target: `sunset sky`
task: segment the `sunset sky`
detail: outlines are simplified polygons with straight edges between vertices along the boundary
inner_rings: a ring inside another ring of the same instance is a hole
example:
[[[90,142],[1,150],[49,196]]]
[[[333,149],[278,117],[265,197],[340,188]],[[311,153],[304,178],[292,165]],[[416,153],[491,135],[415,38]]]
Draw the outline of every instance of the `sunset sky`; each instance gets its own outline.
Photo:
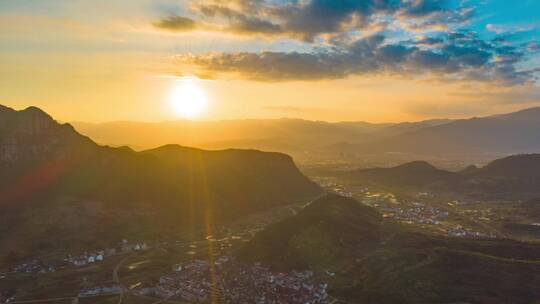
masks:
[[[440,117],[465,117],[498,113],[540,105],[540,0],[401,0],[151,0],[46,0],[0,0],[0,103],[18,109],[33,105],[41,107],[60,120],[97,122],[123,120],[152,121],[171,120],[185,118],[211,120],[219,119],[292,117],[333,121],[360,120],[378,122],[413,120]],[[184,98],[204,99],[205,109],[174,107]]]

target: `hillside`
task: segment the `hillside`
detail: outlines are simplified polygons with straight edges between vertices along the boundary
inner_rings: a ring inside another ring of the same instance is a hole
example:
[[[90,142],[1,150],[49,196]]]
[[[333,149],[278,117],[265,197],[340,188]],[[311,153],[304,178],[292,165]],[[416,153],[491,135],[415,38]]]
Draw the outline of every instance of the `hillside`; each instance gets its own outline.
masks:
[[[355,252],[357,246],[375,243],[381,238],[380,231],[382,217],[375,211],[356,202],[356,201],[335,195],[329,194],[306,206],[299,215],[284,220],[278,223],[271,225],[257,235],[240,253],[243,259],[251,261],[261,261],[278,268],[298,268],[317,269],[347,262],[352,258],[351,253]]]
[[[452,172],[438,169],[426,162],[421,161],[413,162],[390,168],[377,168],[356,170],[338,174],[348,179],[364,183],[371,183],[394,187],[409,187],[421,189],[428,189],[438,191],[451,191],[478,197],[524,199],[534,198],[540,195],[540,154],[522,154],[495,160],[482,167],[470,166],[458,172]]]
[[[314,269],[330,283],[330,294],[337,298],[356,303],[530,303],[540,297],[540,291],[536,287],[540,282],[540,245],[503,240],[476,240],[444,238],[410,231],[404,227],[381,220],[381,216],[374,210],[364,206],[354,200],[329,194],[307,206],[296,215],[268,227],[243,247],[239,253],[240,258],[250,261],[259,261],[278,269]]]
[[[2,108],[1,114],[0,139],[0,209],[3,215],[1,219],[0,246],[11,249],[13,255],[22,255],[34,248],[57,248],[61,245],[75,246],[84,242],[106,242],[113,239],[118,240],[127,235],[158,234],[171,230],[179,232],[186,227],[199,227],[238,217],[256,211],[317,195],[321,190],[297,169],[291,157],[283,154],[241,150],[207,151],[177,146],[167,146],[138,153],[128,148],[113,148],[100,146],[78,133],[69,125],[60,125],[44,112],[34,107],[19,111]]]
[[[447,171],[438,169],[426,162],[422,161],[415,161],[391,168],[378,168],[357,170],[346,174],[347,177],[372,183],[377,183],[392,186],[423,186],[431,183],[449,181],[456,177],[456,175]]]
[[[353,144],[341,147],[343,151],[354,151],[358,153],[393,152],[412,153],[430,155],[437,154],[441,155],[456,154],[487,153],[491,154],[502,153],[510,154],[540,152],[540,108],[531,108],[512,113],[478,118],[465,119],[405,132],[389,138],[381,140],[377,138],[365,145]]]

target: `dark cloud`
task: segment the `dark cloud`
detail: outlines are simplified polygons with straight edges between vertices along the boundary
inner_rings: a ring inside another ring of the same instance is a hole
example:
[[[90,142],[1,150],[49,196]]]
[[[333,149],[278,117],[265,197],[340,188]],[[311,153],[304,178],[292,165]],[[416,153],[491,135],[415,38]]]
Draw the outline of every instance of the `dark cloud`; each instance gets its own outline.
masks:
[[[259,0],[205,0],[196,2],[193,6],[194,12],[207,22],[224,31],[245,34],[262,34],[286,36],[312,42],[319,36],[324,34],[335,35],[352,30],[364,30],[387,23],[380,21],[378,17],[399,18],[403,22],[415,21],[407,26],[419,28],[436,24],[445,23],[461,22],[470,17],[466,8],[450,9],[451,0],[319,0],[303,1],[291,0],[282,2]],[[174,18],[167,17],[155,24],[159,25],[163,24],[162,28],[168,29],[175,25]]]
[[[432,46],[443,43],[444,42],[441,38],[429,37],[421,36],[423,37],[419,37],[415,42],[417,45],[421,45]]]
[[[154,26],[158,28],[170,31],[178,31],[176,32],[185,31],[189,31],[193,30],[197,27],[197,23],[192,19],[186,17],[175,15],[171,15],[164,18],[154,23]]]
[[[244,52],[238,53],[214,53],[201,56],[178,56],[180,62],[185,63],[192,64],[209,70],[221,72],[237,72],[248,78],[252,79],[273,81],[286,80],[302,80],[332,78],[341,78],[347,76],[347,67],[344,66],[347,60],[342,60],[338,54],[322,52],[318,53],[276,52],[249,53]]]
[[[273,81],[344,78],[351,75],[360,75],[370,73],[397,73],[413,75],[430,74],[436,77],[458,80],[497,81],[509,84],[521,84],[532,80],[536,71],[516,70],[515,63],[521,61],[524,55],[522,49],[501,44],[495,41],[487,42],[480,40],[474,32],[458,32],[431,39],[435,44],[426,44],[426,40],[393,43],[380,34],[359,39],[345,46],[324,48],[310,53],[287,52],[235,53],[215,53],[199,56],[177,56],[182,63],[197,66],[202,69],[217,72],[236,72],[249,79]]]
[[[381,0],[349,1],[351,0],[313,0],[304,5],[291,5],[278,9],[274,9],[274,15],[283,20],[284,28],[287,32],[293,33],[308,41],[312,41],[317,35],[327,33],[338,33],[349,28],[346,26],[362,28],[371,24],[371,17],[378,13],[390,13],[396,11],[399,7],[399,1]]]
[[[216,53],[194,56],[178,56],[180,62],[196,66],[205,72],[236,72],[247,78],[273,81],[339,78],[370,73],[402,73],[406,75],[431,75],[452,80],[500,81],[509,84],[519,84],[534,80],[536,71],[516,68],[526,59],[528,53],[538,51],[538,44],[517,44],[510,42],[515,38],[511,34],[499,35],[490,40],[481,39],[478,34],[463,28],[474,15],[474,8],[464,5],[465,1],[440,0],[284,0],[201,0],[192,5],[193,12],[207,28],[246,35],[258,35],[293,38],[306,42],[314,48],[312,52],[256,52]],[[184,30],[197,27],[197,21],[177,16],[170,16],[155,24],[159,27],[171,30]],[[413,31],[423,31],[423,36],[415,39],[411,38]]]
[[[240,0],[232,1],[238,5],[235,9],[222,4],[217,4],[213,3],[209,4],[202,3],[195,7],[204,17],[209,18],[225,19],[225,26],[220,26],[224,31],[228,32],[244,34],[266,34],[270,35],[277,34],[282,32],[281,26],[272,22],[272,21],[260,17],[254,12],[256,11],[255,6],[261,1]]]
[[[251,18],[243,15],[235,18],[235,20],[228,25],[227,30],[232,32],[239,33],[247,33],[270,34],[277,34],[281,32],[281,27],[268,21],[262,19],[256,18]]]

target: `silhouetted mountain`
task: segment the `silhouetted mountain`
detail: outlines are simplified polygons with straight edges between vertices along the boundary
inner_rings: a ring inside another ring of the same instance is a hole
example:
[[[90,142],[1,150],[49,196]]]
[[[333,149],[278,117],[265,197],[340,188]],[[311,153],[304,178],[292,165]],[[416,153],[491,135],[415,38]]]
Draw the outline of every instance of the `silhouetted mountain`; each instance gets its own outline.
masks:
[[[138,150],[172,143],[204,148],[219,149],[227,147],[270,150],[288,153],[303,160],[312,158],[329,159],[341,158],[345,155],[353,156],[377,154],[388,159],[395,159],[400,155],[420,155],[436,157],[463,156],[475,156],[474,160],[483,161],[510,154],[540,152],[540,108],[533,108],[507,114],[459,120],[437,119],[415,122],[372,124],[364,122],[343,122],[333,123],[295,119],[281,119],[209,121],[198,122],[184,121],[154,123],[118,122],[97,124],[85,123],[75,123],[76,128],[101,144],[120,145],[128,145]],[[398,154],[382,154],[385,152],[398,152]],[[402,159],[415,159],[410,157]]]
[[[115,122],[98,124],[84,123],[74,123],[77,129],[102,144],[121,145],[129,145],[140,149],[170,144],[176,144],[221,149],[227,147],[272,150],[287,152],[293,151],[297,152],[320,147],[333,143],[351,140],[378,129],[384,128],[387,124],[373,124],[362,122],[353,122],[333,123],[295,119],[247,119],[245,120],[204,121],[179,121],[155,123],[123,122]]]
[[[415,232],[409,227],[381,220],[381,216],[374,210],[351,199],[330,195],[318,200],[307,206],[297,214],[267,227],[242,248],[238,254],[241,259],[260,262],[276,269],[313,269],[330,284],[330,294],[347,302],[357,303],[531,303],[540,297],[540,290],[536,287],[540,282],[540,245],[504,240],[455,239]]]
[[[78,133],[69,125],[60,125],[44,112],[36,108],[17,111],[3,107],[0,112],[0,211],[3,215],[1,223],[0,246],[15,251],[21,248],[28,250],[38,245],[37,238],[45,246],[75,245],[84,242],[101,242],[135,233],[160,233],[166,229],[181,231],[183,227],[201,227],[274,206],[317,195],[321,190],[297,169],[291,157],[283,154],[241,150],[207,151],[171,145],[148,151],[136,152],[128,148],[113,148],[100,146]]]
[[[409,132],[415,131],[426,128],[443,125],[453,121],[450,119],[433,119],[429,120],[415,122],[405,122],[392,124],[386,127],[375,130],[369,134],[373,136],[370,140],[387,138],[395,136]]]
[[[121,145],[127,145],[139,149],[153,147],[171,143],[185,145],[216,149],[227,147],[270,150],[291,153],[298,157],[302,157],[306,154],[317,155],[321,152],[335,154],[340,145],[347,145],[351,143],[362,143],[390,137],[410,131],[447,123],[451,120],[432,120],[391,124],[375,124],[364,122],[338,122],[334,123],[296,119],[248,119],[246,120],[200,121],[180,121],[156,123],[122,122],[116,122],[96,124],[79,122],[74,124],[78,130],[102,144]]]
[[[475,165],[470,165],[463,169],[464,170],[459,171],[459,173],[464,174],[473,174],[477,172],[479,168]]]
[[[537,197],[540,195],[540,154],[526,154],[511,156],[493,161],[485,166],[470,172],[461,173],[458,182],[447,186],[452,190],[474,195],[495,198],[526,199]]]
[[[496,160],[481,168],[471,166],[459,172],[452,172],[438,169],[423,161],[413,162],[391,168],[384,168],[362,169],[344,173],[344,177],[368,183],[374,183],[387,186],[410,187],[459,192],[461,194],[497,198],[513,198],[517,199],[534,197],[540,195],[540,154],[525,154],[512,156]]]
[[[448,181],[455,177],[455,174],[447,171],[438,169],[424,161],[415,161],[391,168],[384,168],[364,169],[351,172],[347,174],[348,177],[360,180],[392,186],[421,186],[435,182]]]
[[[358,153],[375,152],[397,152],[423,154],[427,155],[440,154],[495,153],[530,153],[540,151],[540,108],[533,108],[507,114],[479,118],[463,119],[439,125],[427,127],[399,134],[388,139],[380,140],[376,138],[368,144],[354,144],[340,147],[342,151],[354,151]]]
[[[94,145],[91,140],[75,132],[73,128],[68,124],[61,125],[56,122],[47,114],[40,109],[35,107],[30,107],[21,111],[16,111],[1,105],[0,110],[0,161],[9,162],[33,160],[42,158],[59,157],[75,149],[81,149],[88,148]]]
[[[522,155],[516,155],[492,161],[492,162],[476,171],[474,175],[478,176],[511,178],[530,179],[535,179],[540,178],[540,154],[526,154]]]

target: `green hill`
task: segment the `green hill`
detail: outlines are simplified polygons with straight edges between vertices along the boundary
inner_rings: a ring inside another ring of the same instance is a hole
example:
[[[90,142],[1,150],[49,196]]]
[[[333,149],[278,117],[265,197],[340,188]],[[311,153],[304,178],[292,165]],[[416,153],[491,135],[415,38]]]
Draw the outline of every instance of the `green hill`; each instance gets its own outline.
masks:
[[[347,262],[351,258],[350,253],[355,251],[355,247],[359,244],[369,244],[369,248],[381,238],[380,231],[382,217],[375,211],[358,203],[353,200],[330,194],[315,201],[304,208],[299,215],[284,220],[278,223],[271,225],[261,232],[251,241],[249,246],[243,248],[240,252],[242,258],[253,261],[262,261],[279,268],[283,267],[290,268],[312,268],[330,267],[334,264]]]
[[[333,195],[328,195],[306,207],[296,215],[270,226],[259,234],[239,251],[239,257],[248,261],[258,261],[278,269],[312,269],[330,283],[330,294],[338,298],[354,303],[531,303],[540,298],[540,291],[537,287],[540,282],[540,245],[506,240],[453,239],[420,233],[392,223],[383,221],[376,211],[353,200]]]

